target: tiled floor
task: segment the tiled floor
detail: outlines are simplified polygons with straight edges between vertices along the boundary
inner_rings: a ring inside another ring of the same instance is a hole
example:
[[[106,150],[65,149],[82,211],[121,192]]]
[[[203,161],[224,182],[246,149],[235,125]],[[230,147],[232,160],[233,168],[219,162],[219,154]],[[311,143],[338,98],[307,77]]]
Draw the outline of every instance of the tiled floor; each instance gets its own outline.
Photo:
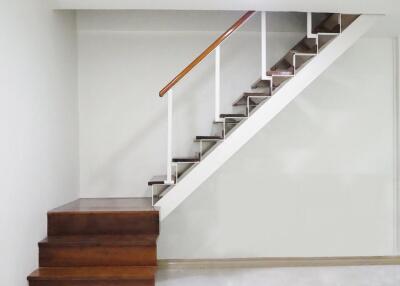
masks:
[[[178,269],[162,269],[158,271],[156,286],[209,286],[213,285],[224,286],[243,286],[247,285],[256,286],[322,286],[400,286],[400,266],[357,266],[355,267],[319,267],[297,268],[242,268],[220,269],[192,269],[188,268]]]

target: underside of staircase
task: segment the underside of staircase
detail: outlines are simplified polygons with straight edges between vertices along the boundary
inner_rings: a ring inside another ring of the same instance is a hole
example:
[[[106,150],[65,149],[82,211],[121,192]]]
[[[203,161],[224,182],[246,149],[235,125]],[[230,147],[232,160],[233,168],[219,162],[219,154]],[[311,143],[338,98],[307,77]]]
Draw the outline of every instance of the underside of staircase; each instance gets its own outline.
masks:
[[[167,216],[235,153],[281,111],[313,81],[362,36],[372,26],[376,19],[376,15],[350,15],[335,13],[316,13],[317,19],[313,21],[311,13],[307,13],[307,33],[303,39],[295,45],[275,64],[268,71],[262,72],[261,77],[252,84],[249,90],[245,92],[231,104],[238,111],[231,114],[217,114],[212,130],[220,130],[214,134],[199,135],[194,138],[194,143],[198,145],[198,152],[188,157],[175,157],[169,156],[167,162],[167,175],[158,175],[148,181],[152,194],[154,205],[160,208],[160,219],[163,220]],[[165,94],[188,72],[203,58],[201,54],[197,59],[160,91],[160,97]],[[251,16],[253,11],[249,11],[236,23],[243,24]],[[209,52],[220,47],[213,44],[204,51]],[[169,106],[172,110],[172,92],[167,95],[169,99]],[[168,145],[172,144],[169,139]],[[232,30],[233,26],[228,31]]]
[[[150,198],[124,199],[80,199],[61,207],[48,212],[48,237],[39,243],[39,268],[28,277],[29,286],[150,286],[155,285],[155,273],[157,264],[156,243],[159,232],[159,215],[157,210],[153,208]]]

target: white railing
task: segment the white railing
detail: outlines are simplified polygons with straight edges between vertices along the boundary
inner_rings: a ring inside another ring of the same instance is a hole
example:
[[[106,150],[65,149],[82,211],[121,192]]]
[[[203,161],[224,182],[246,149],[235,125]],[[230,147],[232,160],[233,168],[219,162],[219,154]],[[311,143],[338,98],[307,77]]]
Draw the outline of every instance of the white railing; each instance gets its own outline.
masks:
[[[215,120],[216,122],[220,121],[220,44],[215,50]]]
[[[172,116],[173,110],[173,91],[171,87],[167,92],[168,109],[167,138],[167,176],[164,183],[170,185],[176,183],[172,170],[172,143],[173,137],[172,133],[173,127],[173,120]],[[221,121],[220,115],[221,75],[221,65],[220,61],[221,47],[221,41],[218,45],[214,47],[215,59],[215,74],[214,115],[215,122]],[[261,27],[260,31],[261,35],[261,80],[267,80],[272,78],[267,75],[267,14],[265,11],[261,11],[261,22],[260,20]],[[312,33],[312,13],[308,12],[307,15],[307,37],[318,40],[318,35]],[[245,20],[239,26],[243,25],[252,15]],[[231,35],[231,31],[225,39]],[[295,66],[295,55],[293,60]]]
[[[262,12],[261,13],[261,79],[267,79],[267,29],[266,12],[264,11]]]
[[[167,176],[165,182],[165,184],[174,184],[175,181],[172,175],[172,138],[173,138],[172,134],[173,128],[172,130],[173,124],[173,91],[174,90],[170,89],[167,94],[168,109],[167,114],[168,119],[167,126],[168,124],[167,131]]]
[[[220,116],[220,105],[221,83],[221,72],[220,63],[221,43],[228,37],[238,28],[254,15],[254,11],[249,11],[219,38],[201,55],[184,70],[170,83],[170,87],[166,86],[163,90],[167,90],[167,102],[168,106],[167,117],[167,167],[166,165],[167,173],[165,181],[164,179],[164,184],[169,185],[175,184],[177,179],[173,174],[172,154],[173,134],[173,91],[172,86],[176,84],[179,80],[213,50],[215,54],[215,85],[214,106],[215,110],[214,118],[216,122],[221,121]],[[263,79],[266,75],[266,12],[261,12],[261,36],[262,40],[261,47],[261,76]],[[166,92],[160,91],[160,97]],[[213,46],[217,41],[219,45]]]

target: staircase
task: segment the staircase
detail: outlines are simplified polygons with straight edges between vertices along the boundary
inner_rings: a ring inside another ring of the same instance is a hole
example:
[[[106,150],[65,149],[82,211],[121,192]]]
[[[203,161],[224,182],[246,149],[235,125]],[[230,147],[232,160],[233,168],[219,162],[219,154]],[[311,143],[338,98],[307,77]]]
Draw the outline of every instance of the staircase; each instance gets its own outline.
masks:
[[[159,232],[159,214],[152,206],[150,198],[140,198],[136,199],[80,199],[64,206],[48,212],[48,237],[39,243],[39,269],[33,272],[28,278],[30,286],[143,286],[155,285],[155,272],[157,264],[156,247],[156,242]]]
[[[220,45],[225,40],[256,13],[252,11],[248,11],[188,66],[160,91],[161,97],[167,94],[168,108],[167,174],[153,177],[148,183],[152,192],[153,204],[160,208],[160,220],[164,219],[202,183],[220,167],[264,126],[349,48],[373,25],[378,16],[372,15],[320,14],[307,13],[307,33],[303,39],[287,52],[288,53],[267,71],[266,66],[266,13],[261,11],[261,77],[251,85],[250,90],[243,93],[232,105],[240,111],[230,114],[220,114],[219,109],[219,69]],[[216,63],[215,119],[213,124],[220,131],[216,134],[195,136],[194,143],[198,145],[198,151],[195,155],[188,157],[172,157],[172,119],[173,95],[172,88],[211,52],[215,53]]]
[[[39,268],[28,276],[29,286],[149,286],[155,284],[155,272],[157,264],[156,243],[159,232],[159,221],[166,217],[263,127],[270,121],[366,32],[376,20],[378,16],[370,15],[320,14],[315,21],[311,13],[307,13],[307,32],[304,38],[291,49],[277,63],[267,70],[266,65],[266,13],[261,11],[261,69],[260,78],[253,83],[249,91],[245,91],[232,105],[240,111],[236,113],[224,114],[219,113],[220,89],[220,45],[224,41],[254,15],[255,11],[248,11],[168,84],[160,92],[160,97],[167,95],[168,112],[167,166],[165,175],[156,176],[148,182],[152,193],[152,198],[120,199],[80,199],[61,207],[48,212],[48,237],[39,243]],[[198,147],[198,152],[190,157],[172,157],[172,129],[173,87],[190,71],[212,52],[215,54],[215,118],[213,125],[219,130],[217,134],[195,136],[194,142]]]

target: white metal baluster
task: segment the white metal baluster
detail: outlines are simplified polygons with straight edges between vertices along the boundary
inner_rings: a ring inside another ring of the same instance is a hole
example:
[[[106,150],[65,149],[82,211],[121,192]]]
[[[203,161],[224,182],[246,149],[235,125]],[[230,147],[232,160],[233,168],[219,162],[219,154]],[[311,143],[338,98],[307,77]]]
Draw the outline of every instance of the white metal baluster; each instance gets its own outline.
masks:
[[[266,13],[267,12],[263,11],[261,13],[261,79],[266,79],[267,77],[267,38],[266,19]]]
[[[319,50],[319,42],[318,35],[312,33],[312,14],[311,12],[307,12],[307,38],[311,38],[315,39],[317,47],[317,54]]]
[[[217,122],[221,120],[220,117],[220,46],[218,46],[215,50],[215,121]]]
[[[313,38],[312,29],[312,14],[311,12],[307,12],[307,38]]]
[[[170,89],[167,94],[168,108],[168,122],[167,147],[167,177],[165,183],[168,184],[173,184],[174,182],[172,175],[172,123],[173,117],[172,119],[173,109],[173,93],[172,89]]]

